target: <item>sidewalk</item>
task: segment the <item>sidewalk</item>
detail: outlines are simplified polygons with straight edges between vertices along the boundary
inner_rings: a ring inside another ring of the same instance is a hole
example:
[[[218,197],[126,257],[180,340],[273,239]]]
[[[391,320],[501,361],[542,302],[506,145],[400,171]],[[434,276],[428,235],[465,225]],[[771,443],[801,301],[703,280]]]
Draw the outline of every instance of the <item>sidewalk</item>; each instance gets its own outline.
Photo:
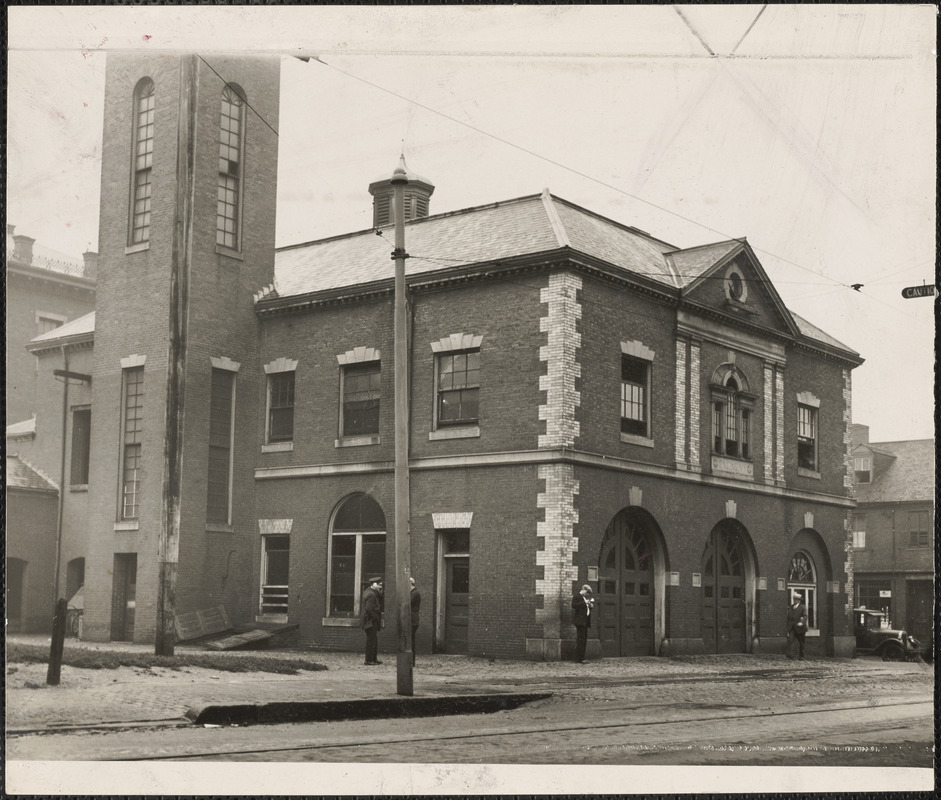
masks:
[[[155,722],[193,724],[193,720],[260,721],[246,710],[243,716],[196,716],[208,707],[254,707],[276,704],[290,716],[289,706],[310,708],[320,704],[322,714],[341,705],[355,716],[424,715],[437,700],[443,709],[436,713],[453,713],[466,700],[499,697],[503,703],[511,701],[514,695],[559,693],[576,688],[638,682],[652,684],[682,679],[697,681],[731,673],[788,675],[796,670],[813,671],[817,677],[849,671],[880,669],[878,663],[831,659],[795,662],[773,655],[745,655],[656,658],[605,659],[587,664],[564,662],[498,661],[464,656],[420,654],[413,675],[414,693],[410,698],[396,694],[396,654],[379,654],[385,664],[377,667],[365,667],[360,653],[303,650],[255,651],[250,655],[306,659],[327,666],[326,670],[290,675],[267,673],[237,673],[190,667],[180,669],[123,667],[112,670],[91,670],[62,666],[60,686],[46,686],[46,664],[7,664],[6,723],[7,732]],[[90,643],[68,638],[66,647],[153,653],[152,646],[123,643]],[[13,635],[7,641],[48,646],[49,637]],[[178,654],[204,652],[200,647],[177,645]],[[402,703],[413,703],[412,710],[402,709]],[[237,659],[244,653],[230,652],[228,656]],[[361,706],[350,712],[351,703]]]

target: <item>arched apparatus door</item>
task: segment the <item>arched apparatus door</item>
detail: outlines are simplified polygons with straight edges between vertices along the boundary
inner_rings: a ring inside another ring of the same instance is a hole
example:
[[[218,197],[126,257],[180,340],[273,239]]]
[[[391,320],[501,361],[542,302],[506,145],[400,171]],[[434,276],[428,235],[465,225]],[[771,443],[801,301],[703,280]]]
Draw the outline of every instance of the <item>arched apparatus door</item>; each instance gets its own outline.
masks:
[[[734,526],[720,523],[710,533],[702,558],[702,634],[706,653],[746,653],[746,639],[745,564],[742,538]]]
[[[599,622],[602,653],[606,656],[642,656],[654,654],[654,561],[649,537],[643,525],[628,512],[621,511],[614,519],[607,529],[602,545],[599,563]]]

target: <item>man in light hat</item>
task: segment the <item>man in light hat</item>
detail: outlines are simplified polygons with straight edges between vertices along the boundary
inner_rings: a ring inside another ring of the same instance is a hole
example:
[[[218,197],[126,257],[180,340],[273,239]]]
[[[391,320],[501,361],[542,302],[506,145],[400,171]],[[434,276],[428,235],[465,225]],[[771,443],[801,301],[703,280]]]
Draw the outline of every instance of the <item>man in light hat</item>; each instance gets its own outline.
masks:
[[[576,628],[576,638],[575,659],[576,663],[585,663],[585,654],[587,642],[587,634],[591,624],[592,611],[595,603],[591,587],[587,583],[581,587],[578,593],[573,596],[571,605],[573,612],[573,623]]]
[[[785,652],[788,658],[794,659],[792,645],[796,639],[799,646],[799,660],[804,660],[805,640],[807,629],[807,610],[798,592],[791,591],[791,603],[788,608],[786,625],[787,637]]]
[[[365,665],[377,665],[383,663],[377,658],[378,644],[378,633],[381,627],[381,601],[380,597],[383,590],[383,580],[381,576],[369,578],[368,585],[362,596],[361,607],[361,623],[366,636]]]

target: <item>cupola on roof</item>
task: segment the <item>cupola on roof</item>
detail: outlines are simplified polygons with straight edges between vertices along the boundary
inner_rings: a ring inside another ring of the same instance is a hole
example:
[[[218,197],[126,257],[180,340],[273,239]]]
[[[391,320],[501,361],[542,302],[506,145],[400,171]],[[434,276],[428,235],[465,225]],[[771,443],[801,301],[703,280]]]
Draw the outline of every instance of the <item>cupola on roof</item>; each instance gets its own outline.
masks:
[[[404,191],[405,211],[405,221],[429,216],[429,200],[435,189],[434,185],[425,178],[408,169],[402,155],[395,173],[373,181],[369,186],[369,191],[373,198],[373,227],[381,227],[393,224],[393,179],[400,171],[404,171],[408,181]]]

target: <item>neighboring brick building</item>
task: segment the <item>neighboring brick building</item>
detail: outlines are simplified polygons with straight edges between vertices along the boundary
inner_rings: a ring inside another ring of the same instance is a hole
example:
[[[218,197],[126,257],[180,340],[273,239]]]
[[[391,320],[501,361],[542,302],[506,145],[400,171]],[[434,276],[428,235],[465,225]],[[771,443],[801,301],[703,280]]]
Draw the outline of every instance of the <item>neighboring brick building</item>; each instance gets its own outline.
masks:
[[[853,550],[855,581],[855,606],[885,610],[892,624],[905,629],[922,641],[932,641],[934,597],[934,552],[935,443],[932,439],[888,442],[869,442],[869,426],[854,424],[853,430],[855,482],[858,507],[853,517]]]
[[[47,632],[51,630],[55,604],[53,586],[58,492],[56,482],[15,453],[7,451],[6,466],[5,607],[6,628],[8,632]]]
[[[84,253],[84,261],[73,259],[35,242],[31,237],[15,233],[14,225],[6,224],[6,423],[13,424],[28,420],[36,411],[36,392],[37,370],[36,359],[27,352],[26,346],[33,338],[94,310],[97,263],[97,253],[91,252]]]
[[[545,193],[427,217],[432,185],[413,175],[406,235],[409,330],[410,569],[425,597],[416,649],[550,659],[568,656],[574,643],[568,603],[578,584],[590,582],[601,600],[589,655],[780,651],[788,589],[803,593],[811,610],[810,652],[850,655],[849,614],[853,593],[847,518],[853,507],[850,446],[851,372],[861,358],[785,308],[747,241],[735,240],[683,250]],[[359,649],[358,602],[365,578],[382,573],[394,593],[392,229],[370,230],[275,250],[274,239],[278,60],[109,55],[103,152],[99,290],[95,326],[85,599],[87,638],[153,640],[161,575],[174,577],[178,613],[224,604],[232,620],[296,622],[303,644]],[[369,184],[379,225],[388,218],[382,180]],[[379,642],[393,648],[395,624],[389,624]]]

